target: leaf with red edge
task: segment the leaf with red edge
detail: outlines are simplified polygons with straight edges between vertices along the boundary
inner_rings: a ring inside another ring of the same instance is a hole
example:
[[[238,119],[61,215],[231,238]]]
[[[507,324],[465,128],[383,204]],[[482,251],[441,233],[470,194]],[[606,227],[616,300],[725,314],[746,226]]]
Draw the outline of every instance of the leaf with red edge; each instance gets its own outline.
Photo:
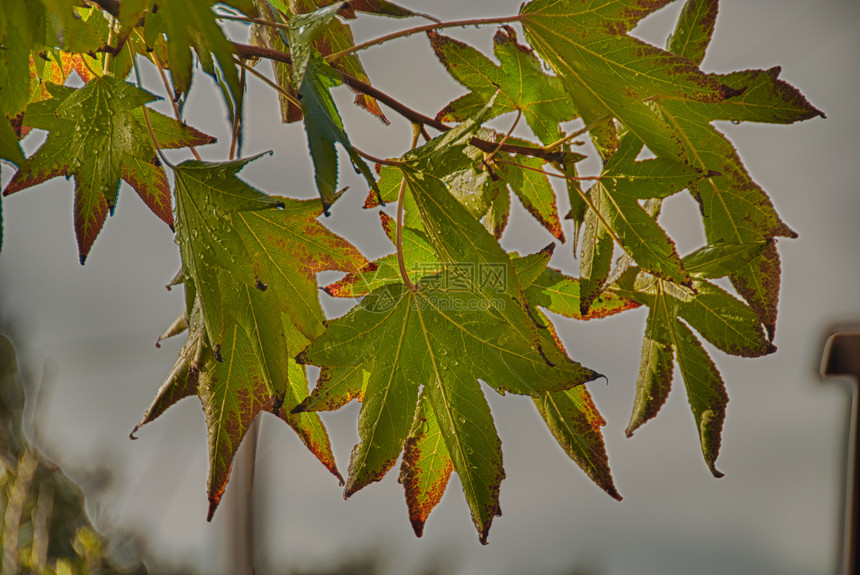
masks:
[[[652,46],[629,35],[629,31],[644,17],[667,4],[671,0],[632,0],[621,2],[605,2],[601,0],[583,0],[579,2],[552,0],[534,0],[521,7],[520,21],[533,48],[555,71],[579,111],[588,110],[588,123],[605,116],[615,117],[657,155],[673,158],[682,156],[682,149],[672,124],[653,109],[653,101],[706,102],[720,102],[741,92],[705,74],[690,60]]]
[[[547,175],[541,172],[544,166],[544,160],[540,158],[523,156],[515,153],[510,160],[514,163],[502,163],[497,166],[498,171],[529,213],[548,231],[557,239],[564,242],[565,238],[561,225],[557,205],[556,195]]]
[[[210,517],[217,506],[229,476],[230,464],[241,440],[254,418],[262,411],[272,411],[295,431],[304,444],[341,483],[327,432],[318,414],[299,407],[308,404],[308,384],[304,367],[293,358],[325,329],[325,318],[319,303],[316,273],[327,270],[357,271],[369,264],[356,248],[324,227],[317,219],[323,214],[320,200],[299,200],[265,195],[236,176],[249,159],[217,164],[190,160],[176,167],[177,231],[183,263],[182,280],[195,297],[191,312],[191,328],[185,350],[140,425],[150,422],[178,399],[195,392],[204,404],[210,440]],[[192,392],[188,382],[196,376],[199,384]]]
[[[539,60],[529,48],[519,44],[513,28],[506,26],[498,30],[494,37],[494,52],[501,65],[497,65],[477,50],[462,42],[432,31],[427,34],[436,55],[454,79],[471,91],[467,94],[451,102],[436,115],[437,120],[461,122],[477,114],[498,91],[490,118],[507,113],[519,110],[535,135],[547,146],[563,137],[558,124],[577,118],[577,113],[558,78],[547,74],[542,70]]]
[[[80,90],[47,83],[52,98],[30,104],[25,112],[23,124],[48,131],[48,138],[34,154],[26,160],[4,189],[4,196],[59,176],[75,176],[75,227],[81,263],[85,260],[108,215],[116,204],[120,180],[128,181],[154,213],[169,225],[174,222],[170,208],[170,191],[148,131],[143,122],[141,106],[155,99],[153,95],[130,84],[111,77],[94,78]],[[166,147],[180,147],[186,145],[208,143],[212,138],[154,111],[151,115],[159,127],[158,136]]]
[[[532,395],[533,402],[552,435],[565,452],[586,474],[594,483],[615,499],[621,500],[621,496],[616,489],[612,477],[601,429],[606,423],[593,401],[584,384],[559,391],[551,391]],[[566,353],[554,326],[546,315],[539,311],[535,314],[546,327],[540,331],[543,339],[554,341],[555,347],[547,346],[547,348]]]
[[[208,430],[209,456],[210,463],[207,488],[210,505],[207,520],[211,520],[226,487],[234,455],[251,424],[260,412],[273,409],[273,397],[267,393],[265,378],[258,365],[249,338],[238,325],[233,325],[225,331],[219,352],[224,361],[209,361],[200,372],[198,392],[203,406]]]
[[[546,268],[534,282],[526,288],[526,297],[530,304],[569,318],[587,320],[607,317],[631,309],[637,308],[640,304],[607,291],[602,292],[591,305],[587,315],[581,314],[580,297],[580,279],[564,275],[561,271],[551,268]]]
[[[441,500],[447,488],[454,466],[440,429],[433,407],[426,392],[421,393],[411,430],[405,442],[402,463],[398,480],[404,487],[410,521],[416,536],[421,537],[429,514]]]
[[[568,456],[602,489],[615,499],[621,500],[621,496],[616,489],[611,475],[601,429],[606,423],[594,404],[589,392],[584,385],[563,391],[547,393],[533,397],[533,401],[553,436]]]

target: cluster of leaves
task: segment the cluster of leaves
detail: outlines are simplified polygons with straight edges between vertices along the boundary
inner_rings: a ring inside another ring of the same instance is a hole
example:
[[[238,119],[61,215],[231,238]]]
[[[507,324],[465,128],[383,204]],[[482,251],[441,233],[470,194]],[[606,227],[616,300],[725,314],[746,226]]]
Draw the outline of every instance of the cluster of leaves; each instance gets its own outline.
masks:
[[[0,528],[0,544],[2,548],[2,571],[7,574],[24,572],[46,574],[146,573],[145,566],[135,561],[122,563],[110,547],[109,542],[96,531],[90,523],[85,512],[83,492],[55,464],[45,457],[25,437],[22,422],[25,409],[23,388],[20,381],[14,347],[7,337],[0,335],[0,514],[3,518]]]
[[[34,17],[11,0],[0,0],[5,25],[0,26],[0,103],[8,122],[0,122],[0,157],[19,165],[4,195],[61,175],[75,178],[75,226],[82,263],[115,203],[121,179],[131,185],[157,216],[175,229],[183,266],[171,285],[183,285],[186,309],[162,337],[188,332],[181,355],[139,425],[148,423],[181,398],[196,394],[203,404],[209,435],[210,518],[226,486],[233,457],[252,421],[265,410],[284,420],[328,469],[340,478],[319,411],[338,409],[355,398],[361,402],[358,445],[352,451],[345,483],[346,497],[384,476],[402,455],[400,474],[413,527],[418,536],[456,471],[482,543],[498,510],[503,471],[501,446],[480,381],[501,394],[528,395],[562,449],[608,494],[618,499],[600,429],[605,423],[584,384],[600,376],[569,357],[547,313],[585,321],[644,306],[649,310],[629,434],[657,414],[668,395],[676,360],[686,388],[706,464],[714,475],[727,399],[724,383],[700,338],[727,354],[754,357],[772,352],[780,279],[776,237],[795,237],[713,121],[788,123],[824,115],[779,76],[779,68],[710,75],[699,68],[714,31],[718,0],[688,0],[665,50],[629,35],[639,21],[671,0],[532,0],[508,18],[425,24],[400,33],[425,32],[443,68],[468,90],[431,119],[371,86],[355,50],[384,40],[356,45],[348,22],[360,13],[398,18],[427,17],[383,0],[229,0],[215,11],[212,0],[38,0]],[[320,200],[300,200],[263,194],[236,176],[249,158],[207,162],[197,159],[171,165],[160,149],[204,145],[213,139],[181,122],[180,105],[191,86],[193,59],[220,84],[237,143],[240,139],[245,75],[261,76],[279,95],[283,122],[304,122]],[[338,201],[338,145],[369,185],[368,208],[397,202],[398,218],[379,212],[383,229],[395,252],[372,263],[317,220]],[[409,119],[426,141],[394,159],[381,160],[353,147],[330,91],[344,83],[357,92],[356,104],[388,123],[380,103]],[[707,244],[683,258],[658,220],[663,199],[686,190],[699,202]],[[514,195],[555,242],[536,254],[507,253],[500,245]],[[157,66],[175,103],[175,120],[147,108],[155,96],[126,80],[139,58]],[[496,24],[493,59],[437,30],[466,23]],[[348,274],[324,289],[331,296],[363,299],[348,314],[327,322],[319,303],[316,274],[327,269]],[[587,134],[603,165],[598,174],[581,176],[575,138]],[[557,242],[572,245],[581,266],[577,277],[548,266]],[[17,142],[29,127],[48,131],[48,140],[26,159]],[[551,176],[565,183],[574,230],[565,232]],[[229,41],[217,20],[248,21],[250,44]],[[483,124],[502,115],[511,119],[511,131],[501,135]],[[522,117],[536,141],[510,136]],[[86,82],[80,89],[61,85],[71,68]],[[271,60],[273,80],[253,68],[259,58]],[[320,366],[316,388],[310,393],[305,367]],[[728,277],[737,297],[712,280]],[[172,199],[164,162],[173,174]]]

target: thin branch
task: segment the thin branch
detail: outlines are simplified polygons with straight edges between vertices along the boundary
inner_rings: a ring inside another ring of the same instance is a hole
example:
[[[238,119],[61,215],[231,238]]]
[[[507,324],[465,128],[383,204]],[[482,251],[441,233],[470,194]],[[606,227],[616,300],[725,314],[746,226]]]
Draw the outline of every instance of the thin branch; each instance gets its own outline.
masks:
[[[389,95],[343,71],[338,71],[338,73],[345,84],[362,93],[372,97],[389,107],[411,122],[428,126],[444,132],[450,130],[451,127],[433,118],[427,116],[410,108]],[[292,64],[291,56],[287,53],[269,48],[238,43],[233,43],[234,50],[238,56],[245,58],[259,57]],[[509,144],[505,143],[499,150],[502,151],[541,158],[548,162],[562,162],[567,154],[563,152],[547,151],[543,147]],[[498,144],[493,142],[474,137],[469,141],[472,146],[491,154]]]
[[[417,291],[417,287],[412,283],[408,276],[403,253],[402,231],[403,229],[403,217],[405,193],[407,185],[405,174],[401,174],[402,178],[398,196],[398,200],[396,227],[396,249],[399,271],[404,283],[411,293]],[[421,125],[413,122],[413,136],[410,149],[414,149],[416,147],[421,130]]]
[[[367,160],[381,165],[397,167],[403,166],[405,163],[397,160],[384,159],[374,156],[352,146],[352,149],[360,156]]]
[[[326,62],[330,63],[342,57],[375,45],[378,45],[394,39],[432,30],[447,28],[499,24],[505,24],[519,21],[523,18],[519,15],[514,16],[464,20],[448,22],[435,22],[431,24],[415,27],[385,35],[353,46],[349,48],[336,53],[331,54],[325,57]]]

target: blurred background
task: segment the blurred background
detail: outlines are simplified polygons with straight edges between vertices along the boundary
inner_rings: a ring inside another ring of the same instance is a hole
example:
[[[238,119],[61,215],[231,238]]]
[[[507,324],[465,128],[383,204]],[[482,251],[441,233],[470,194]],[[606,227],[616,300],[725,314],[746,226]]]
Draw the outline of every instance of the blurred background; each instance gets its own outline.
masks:
[[[609,377],[588,387],[607,422],[604,433],[615,482],[625,500],[616,502],[594,485],[558,448],[527,398],[488,395],[503,444],[507,474],[500,493],[504,516],[495,521],[486,547],[479,545],[456,475],[420,540],[412,534],[396,471],[344,502],[339,486],[281,421],[262,415],[255,481],[255,562],[258,573],[655,574],[834,574],[842,513],[842,484],[849,395],[844,386],[816,376],[824,339],[831,325],[860,323],[860,226],[860,167],[856,137],[860,130],[860,4],[853,0],[724,0],[704,69],[712,73],[782,65],[782,76],[829,116],[790,126],[720,124],[739,150],[747,168],[800,239],[779,241],[784,273],[775,354],[754,361],[728,357],[711,348],[731,396],[717,467],[727,475],[718,481],[706,470],[683,389],[678,384],[658,417],[628,439],[623,435],[633,403],[645,317],[644,309],[597,322],[557,322],[570,355]],[[105,535],[135,533],[151,572],[232,573],[239,490],[234,478],[212,523],[206,524],[206,431],[199,401],[187,398],[140,432],[138,442],[127,439],[172,365],[184,337],[154,347],[155,339],[183,308],[182,294],[164,288],[180,265],[172,234],[129,189],[122,190],[115,216],[108,221],[83,268],[78,263],[72,220],[73,184],[57,179],[3,200],[4,245],[0,261],[0,330],[12,336],[31,402],[25,421],[40,450],[84,487],[90,520]],[[316,194],[304,133],[299,125],[280,126],[275,95],[251,80],[243,156],[274,150],[245,168],[241,176],[265,192],[309,199]],[[374,85],[430,116],[465,90],[446,77],[421,34],[361,54]],[[346,167],[341,182],[353,187],[323,223],[354,242],[371,260],[393,250],[380,232],[376,211],[361,210],[367,186]],[[412,130],[392,112],[389,128],[351,105],[352,95],[344,87],[336,92],[350,137],[359,148],[382,157],[397,155],[408,146]],[[226,159],[229,133],[222,102],[201,74],[185,109],[188,123],[219,138],[220,144],[199,149],[205,160]],[[446,20],[515,14],[520,4],[514,0],[402,0],[401,4]],[[687,197],[674,197],[665,203],[662,219],[685,254],[704,243],[695,203]],[[553,239],[515,203],[505,247],[525,253],[539,250]],[[355,404],[324,417],[342,471],[357,437]],[[662,47],[684,2],[676,2],[642,22],[633,34]],[[359,40],[409,26],[410,22],[364,17],[352,25]],[[446,32],[489,53],[495,27]],[[558,247],[551,265],[576,273],[570,244]],[[321,296],[327,313],[337,317],[353,304]],[[29,154],[42,142],[36,133],[24,143]],[[151,74],[146,88],[162,95],[161,83]],[[513,118],[503,116],[494,126],[506,130]],[[248,32],[237,26],[229,28],[238,37]],[[1,185],[11,175],[4,165]],[[562,193],[559,212],[568,210]]]

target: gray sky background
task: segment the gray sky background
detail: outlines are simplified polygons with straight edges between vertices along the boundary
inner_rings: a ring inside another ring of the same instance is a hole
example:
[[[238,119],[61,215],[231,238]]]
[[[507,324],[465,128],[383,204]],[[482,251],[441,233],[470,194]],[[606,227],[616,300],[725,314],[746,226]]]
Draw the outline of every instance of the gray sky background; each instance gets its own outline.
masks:
[[[623,434],[632,406],[645,314],[642,310],[599,322],[557,324],[571,356],[608,375],[609,382],[589,386],[608,424],[604,431],[614,477],[625,501],[618,503],[597,489],[555,444],[527,398],[488,394],[504,447],[507,476],[501,491],[503,515],[494,524],[486,548],[479,545],[456,477],[420,540],[412,534],[395,470],[344,503],[338,483],[306,452],[292,432],[272,417],[264,418],[257,474],[264,520],[263,548],[279,572],[292,566],[333,565],[370,547],[386,555],[390,573],[413,573],[440,561],[463,574],[560,573],[574,565],[607,575],[740,573],[806,575],[835,572],[847,395],[836,382],[819,382],[816,372],[827,326],[860,321],[860,245],[857,144],[860,53],[860,3],[848,0],[724,0],[714,40],[702,68],[715,72],[782,65],[782,78],[796,86],[829,117],[790,126],[722,125],[755,179],[770,195],[783,219],[800,234],[799,240],[782,240],[783,282],[775,355],[755,360],[733,359],[711,349],[731,395],[718,466],[725,478],[714,480],[701,459],[695,428],[680,380],[659,416],[628,439]],[[72,222],[72,184],[59,179],[3,200],[4,244],[0,262],[0,317],[14,326],[29,378],[45,381],[44,406],[36,421],[42,445],[74,478],[103,465],[115,478],[108,489],[90,502],[91,514],[102,529],[141,531],[166,560],[195,564],[208,573],[224,572],[232,510],[226,500],[212,524],[206,524],[206,435],[199,401],[186,399],[142,431],[136,443],[126,439],[174,361],[183,337],[156,350],[154,340],[182,309],[182,294],[163,289],[180,265],[170,230],[149,213],[130,188],[122,189],[116,215],[109,220],[83,268],[78,264]],[[244,154],[275,150],[247,167],[242,177],[269,193],[311,198],[316,194],[302,129],[277,125],[274,96],[253,85]],[[375,85],[430,116],[464,90],[445,78],[422,35],[368,50],[362,57]],[[343,183],[354,187],[324,223],[355,242],[370,259],[392,251],[380,233],[376,212],[360,210],[366,187],[346,168]],[[350,108],[351,94],[341,89],[338,99],[355,145],[382,157],[407,148],[411,130],[391,112],[391,128]],[[520,2],[477,0],[422,2],[400,2],[446,20],[516,13]],[[189,123],[229,143],[220,100],[201,81],[186,109]],[[678,235],[682,254],[703,243],[692,200],[680,196],[667,202],[662,221]],[[342,471],[356,437],[356,405],[325,417]],[[553,239],[517,207],[510,223],[526,230],[504,239],[506,248],[535,252]],[[642,23],[634,34],[662,47],[683,2],[677,2]],[[381,19],[355,25],[357,37],[367,38],[408,24]],[[494,28],[448,31],[488,52]],[[552,265],[576,272],[569,245],[559,246]],[[226,158],[226,143],[200,150],[211,160]],[[335,316],[347,309],[343,302],[323,302]],[[161,94],[160,84],[151,78],[147,88]]]

